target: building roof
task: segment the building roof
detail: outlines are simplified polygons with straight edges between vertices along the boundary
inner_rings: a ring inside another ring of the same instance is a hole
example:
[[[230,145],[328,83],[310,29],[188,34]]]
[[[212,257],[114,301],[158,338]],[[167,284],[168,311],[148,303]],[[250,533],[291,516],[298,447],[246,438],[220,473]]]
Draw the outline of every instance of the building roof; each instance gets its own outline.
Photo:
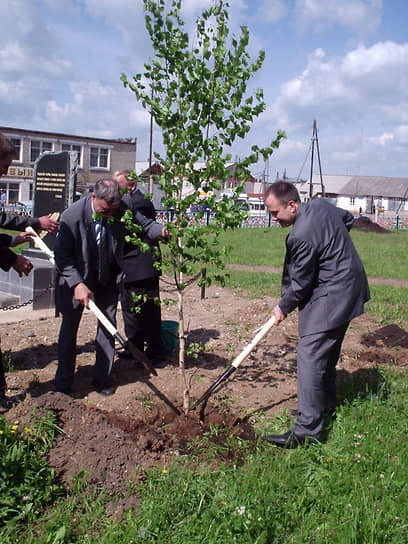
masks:
[[[352,176],[350,180],[342,187],[342,195],[360,196],[369,195],[375,197],[406,198],[408,195],[408,178],[396,178],[373,176]]]
[[[378,198],[397,198],[401,199],[408,198],[408,178],[387,177],[379,176],[364,176],[342,175],[323,175],[323,182],[326,193],[330,195],[361,196],[368,196]],[[313,174],[313,195],[318,194],[322,192],[319,174]],[[309,193],[309,181],[303,181],[295,183],[300,193]]]
[[[30,136],[35,135],[43,137],[46,135],[51,137],[91,141],[96,141],[112,143],[121,143],[133,145],[137,145],[135,141],[129,141],[129,139],[111,138],[104,138],[89,136],[77,135],[62,133],[52,132],[48,131],[32,130],[13,127],[8,127],[0,126],[0,133],[12,133]]]
[[[149,170],[149,161],[136,161],[135,167],[135,171],[138,176],[142,176],[143,174],[147,174]],[[194,170],[201,170],[205,168],[206,162],[204,161],[198,161],[194,163]],[[230,169],[232,167],[237,163],[234,162],[227,162],[225,165],[226,169]],[[152,170],[155,165],[158,166],[160,165],[154,161],[152,163]]]

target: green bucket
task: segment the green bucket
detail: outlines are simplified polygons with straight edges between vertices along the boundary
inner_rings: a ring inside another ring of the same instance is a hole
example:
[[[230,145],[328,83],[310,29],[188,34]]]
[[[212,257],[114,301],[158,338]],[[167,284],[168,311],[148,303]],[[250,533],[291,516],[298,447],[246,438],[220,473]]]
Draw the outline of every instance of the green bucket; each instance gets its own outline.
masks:
[[[169,355],[175,352],[178,348],[179,343],[178,336],[178,322],[169,320],[165,320],[161,322],[161,333],[163,345],[164,345],[165,353]]]

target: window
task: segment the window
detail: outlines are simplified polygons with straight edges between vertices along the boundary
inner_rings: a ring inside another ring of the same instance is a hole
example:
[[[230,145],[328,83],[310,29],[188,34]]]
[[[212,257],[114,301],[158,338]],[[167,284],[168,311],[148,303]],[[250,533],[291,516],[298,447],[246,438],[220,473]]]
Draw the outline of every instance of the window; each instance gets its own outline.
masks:
[[[99,168],[108,169],[109,150],[110,149],[106,148],[90,147],[90,168]]]
[[[30,143],[30,160],[31,162],[35,162],[38,157],[42,154],[46,152],[52,152],[53,148],[53,146],[52,142],[48,141],[32,140]]]
[[[354,206],[355,204],[355,197],[350,197],[350,205]]]
[[[391,211],[396,211],[399,209],[403,209],[402,202],[403,204],[403,200],[396,198],[389,198],[388,201],[388,210]]]
[[[8,205],[16,203],[19,199],[19,192],[20,184],[16,183],[1,183],[0,186],[0,193],[5,193],[5,198],[3,204]]]
[[[22,162],[22,150],[21,139],[17,138],[10,138],[11,141],[15,148],[15,151],[12,158],[14,163],[15,162]]]
[[[74,144],[62,143],[61,148],[62,151],[77,151],[78,163],[81,167],[82,165],[82,146],[78,144]]]

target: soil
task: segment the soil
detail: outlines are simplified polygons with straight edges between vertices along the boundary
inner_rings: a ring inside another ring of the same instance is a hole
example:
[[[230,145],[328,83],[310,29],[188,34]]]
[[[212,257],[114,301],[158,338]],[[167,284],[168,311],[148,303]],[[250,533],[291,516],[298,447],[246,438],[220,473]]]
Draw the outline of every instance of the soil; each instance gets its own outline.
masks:
[[[382,227],[376,223],[371,221],[369,217],[363,216],[359,216],[361,217],[356,218],[353,222],[352,228],[356,230],[360,230],[368,232],[374,232],[378,233],[387,234],[391,231]]]
[[[285,408],[296,409],[296,369],[297,315],[291,315],[277,327],[272,329],[218,391],[212,395],[206,404],[183,415],[181,381],[175,354],[168,357],[157,366],[157,376],[149,375],[138,362],[128,359],[116,359],[112,375],[117,388],[114,396],[102,397],[91,386],[94,355],[95,316],[85,310],[78,337],[77,366],[72,397],[54,391],[53,381],[57,365],[57,340],[61,318],[48,315],[1,325],[3,354],[10,350],[15,371],[7,374],[7,381],[10,392],[26,389],[27,399],[6,414],[7,421],[25,426],[34,408],[55,410],[62,431],[49,453],[48,459],[59,481],[68,485],[79,472],[86,471],[90,484],[105,489],[114,496],[122,495],[131,483],[140,481],[151,466],[165,468],[177,457],[189,453],[189,441],[200,436],[214,424],[221,424],[245,440],[255,440],[251,424],[261,412],[269,417]],[[196,358],[186,358],[186,372],[192,399],[198,399],[228,367],[232,361],[254,337],[257,331],[269,318],[277,300],[271,297],[248,299],[226,288],[208,287],[204,300],[200,298],[200,290],[195,284],[186,289],[185,316],[187,343],[203,343],[206,349]],[[408,359],[408,333],[396,325],[382,326],[375,316],[366,314],[354,320],[347,333],[338,367],[343,379],[349,379],[357,372],[369,375],[380,365],[397,364],[405,369]],[[131,495],[121,503],[115,503],[112,514],[116,514],[129,507],[137,508],[137,495]],[[177,313],[176,306],[171,304],[162,308],[162,319],[174,320]],[[167,279],[163,277],[162,298],[176,299]],[[118,311],[118,329],[123,332],[122,315]]]

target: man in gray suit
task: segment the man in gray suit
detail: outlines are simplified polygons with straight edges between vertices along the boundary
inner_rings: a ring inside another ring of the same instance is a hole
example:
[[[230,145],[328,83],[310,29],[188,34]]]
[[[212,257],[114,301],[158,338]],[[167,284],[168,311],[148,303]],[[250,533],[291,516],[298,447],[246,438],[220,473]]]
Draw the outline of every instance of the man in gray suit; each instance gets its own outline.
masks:
[[[280,435],[266,435],[267,440],[280,447],[292,448],[304,443],[318,441],[321,435],[325,412],[333,416],[336,405],[336,366],[345,334],[351,320],[364,312],[364,304],[370,297],[365,271],[348,232],[352,225],[353,217],[348,211],[337,208],[324,199],[316,199],[302,204],[295,186],[287,182],[278,182],[271,185],[265,194],[265,203],[273,219],[283,227],[293,226],[286,240],[286,254],[283,273],[281,298],[274,312],[277,325],[295,308],[299,309],[299,339],[297,355],[298,401],[297,419],[289,431]]]
[[[77,333],[84,307],[88,307],[89,299],[93,298],[96,304],[112,323],[116,323],[116,311],[118,299],[117,276],[122,266],[124,234],[124,225],[120,220],[127,207],[122,201],[118,181],[111,179],[104,179],[97,182],[93,193],[72,204],[62,215],[54,249],[55,260],[58,270],[58,275],[55,293],[56,299],[56,310],[63,314],[58,343],[58,367],[55,378],[56,391],[71,394],[75,368],[75,357]],[[106,396],[111,395],[116,391],[110,376],[114,357],[114,339],[102,325],[98,324],[96,338],[96,355],[93,384],[99,393]],[[155,224],[140,214],[137,219],[144,229],[154,235]],[[104,252],[101,247],[104,240]]]

